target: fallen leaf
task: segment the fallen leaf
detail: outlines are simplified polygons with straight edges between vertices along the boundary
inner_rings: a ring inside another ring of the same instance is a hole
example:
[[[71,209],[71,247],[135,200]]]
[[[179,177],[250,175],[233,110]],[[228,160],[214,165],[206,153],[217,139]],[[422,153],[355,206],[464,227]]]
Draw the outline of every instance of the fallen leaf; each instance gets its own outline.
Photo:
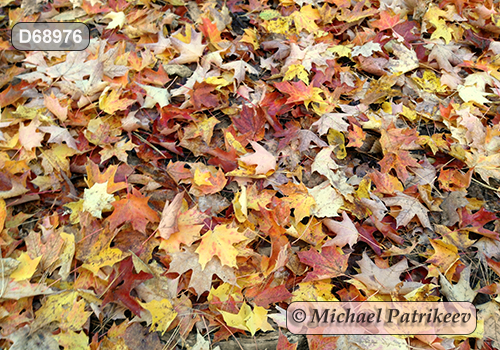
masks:
[[[144,233],[148,222],[158,222],[159,220],[158,214],[147,205],[148,198],[143,196],[141,193],[134,188],[131,194],[127,194],[126,198],[110,203],[114,208],[112,215],[108,219],[112,231],[125,222],[130,222],[133,228]]]
[[[267,174],[270,170],[275,170],[276,166],[276,158],[268,151],[263,147],[256,142],[250,141],[251,144],[255,151],[255,153],[251,154],[247,154],[239,158],[241,161],[248,165],[258,165],[255,169],[255,174]]]
[[[390,197],[382,199],[387,206],[400,206],[401,210],[396,218],[397,223],[397,227],[406,226],[416,215],[424,227],[432,229],[429,219],[427,215],[428,210],[421,204],[419,200],[413,197],[407,195],[398,191],[395,191],[396,195],[395,197]]]
[[[210,230],[202,236],[201,242],[195,252],[199,254],[199,262],[203,270],[207,264],[214,257],[218,257],[222,265],[233,267],[237,266],[236,263],[236,257],[239,252],[232,244],[240,242],[248,238],[244,234],[240,233],[237,229],[233,228],[228,225],[219,225],[214,228],[214,230]]]

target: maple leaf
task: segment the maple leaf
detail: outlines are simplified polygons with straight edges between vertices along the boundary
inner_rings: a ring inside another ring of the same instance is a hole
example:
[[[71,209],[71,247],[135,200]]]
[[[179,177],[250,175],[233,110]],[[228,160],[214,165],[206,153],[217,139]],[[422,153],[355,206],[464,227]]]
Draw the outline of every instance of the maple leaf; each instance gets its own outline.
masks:
[[[147,205],[148,198],[143,196],[139,191],[134,188],[133,187],[132,194],[128,193],[126,198],[111,203],[114,208],[112,215],[107,218],[112,231],[125,222],[130,222],[135,230],[145,233],[147,222],[158,222],[159,220],[158,214]]]
[[[401,260],[396,264],[388,268],[383,269],[374,264],[365,252],[363,252],[363,258],[357,262],[361,269],[361,273],[353,276],[356,279],[360,281],[371,290],[375,290],[383,294],[389,294],[395,290],[396,286],[400,285],[399,294],[406,294],[422,285],[421,283],[415,282],[400,282],[400,274],[408,269],[408,264],[406,259]]]
[[[44,134],[36,131],[41,124],[41,122],[37,119],[35,119],[30,122],[29,126],[25,127],[23,123],[20,124],[19,129],[19,140],[21,144],[27,151],[31,151],[35,147],[41,147],[41,142],[44,138]]]
[[[186,28],[186,36],[184,37],[180,35],[180,30],[172,35],[170,39],[173,47],[180,52],[180,56],[170,61],[170,63],[181,64],[196,62],[203,54],[206,45],[201,45],[202,37],[201,33],[196,32],[195,29],[190,26]]]
[[[89,189],[85,189],[83,199],[82,209],[88,212],[93,216],[97,218],[102,218],[102,210],[110,210],[114,207],[110,204],[115,200],[113,195],[107,192],[108,183],[107,181],[103,183],[96,183]]]
[[[116,143],[111,146],[106,144],[99,153],[101,156],[101,164],[114,156],[119,160],[125,163],[127,162],[128,156],[127,151],[130,151],[138,147],[137,145],[133,144],[131,140],[126,141],[126,138]]]
[[[342,212],[343,222],[338,222],[331,219],[327,219],[323,220],[323,224],[330,230],[337,234],[335,238],[326,242],[323,246],[333,246],[342,247],[349,243],[350,249],[357,242],[359,235],[358,231],[349,217],[345,211]]]
[[[449,282],[444,275],[440,274],[439,280],[441,287],[441,293],[451,302],[459,301],[472,302],[476,296],[477,292],[470,287],[471,265],[467,265],[462,271],[458,283],[454,285]]]
[[[10,275],[11,279],[12,277],[14,281],[30,280],[33,275],[36,271],[39,263],[42,257],[42,255],[34,259],[30,258],[28,253],[24,252],[16,259],[20,263],[17,267]]]
[[[431,224],[427,215],[428,210],[421,204],[419,200],[413,197],[407,195],[398,191],[395,191],[396,195],[395,197],[387,197],[382,199],[387,206],[400,206],[401,210],[396,218],[397,226],[399,227],[407,225],[416,215],[423,226],[427,228],[432,229]]]
[[[303,81],[293,82],[284,81],[284,82],[275,83],[274,85],[278,88],[278,90],[287,94],[290,96],[285,103],[296,103],[303,102],[306,107],[306,109],[311,102],[320,103],[318,104],[324,103],[324,101],[320,94],[322,93],[322,90],[312,85],[307,86]]]
[[[113,114],[117,111],[125,110],[131,105],[137,101],[133,99],[120,98],[121,92],[116,90],[112,90],[108,87],[106,87],[99,97],[99,108],[109,114]]]
[[[247,154],[239,158],[241,161],[248,165],[258,165],[255,169],[255,174],[267,174],[270,170],[275,170],[276,164],[276,158],[272,154],[259,144],[253,141],[249,141],[256,152],[252,154]]]
[[[401,15],[395,14],[391,14],[391,12],[387,11],[383,11],[381,12],[380,13],[380,19],[375,20],[370,22],[370,26],[371,26],[380,30],[381,31],[388,29],[392,29],[395,26],[401,21],[400,16]]]
[[[205,82],[200,83],[196,82],[193,87],[191,94],[191,101],[193,105],[196,109],[200,109],[203,105],[208,108],[212,108],[216,106],[218,102],[217,96],[210,93],[215,90],[216,86]]]
[[[155,87],[149,85],[145,85],[136,83],[145,90],[147,95],[142,108],[150,108],[154,107],[158,103],[159,107],[164,107],[169,104],[170,94],[168,89]],[[123,105],[121,103],[119,106],[124,109],[130,104],[129,101],[125,101]],[[115,108],[117,107],[112,107]]]
[[[245,72],[247,72],[251,74],[258,75],[259,73],[257,70],[248,63],[242,60],[237,60],[239,61],[234,61],[221,65],[222,70],[223,69],[234,70],[234,78],[236,81],[238,85],[245,79]]]
[[[94,70],[96,63],[98,62],[94,60],[86,61],[89,55],[89,53],[85,51],[72,51],[67,54],[64,62],[57,64],[47,68],[45,72],[48,76],[56,79],[64,76],[64,79],[70,81],[79,81],[83,80],[83,77],[89,75]]]
[[[190,278],[189,287],[193,288],[198,296],[200,296],[206,291],[210,291],[212,283],[213,275],[217,275],[221,280],[232,285],[236,285],[236,277],[233,268],[222,265],[219,259],[210,259],[203,268],[199,261],[199,256],[192,247],[185,247],[182,251],[171,254],[172,260],[168,271],[182,275],[191,269],[192,273]]]
[[[41,126],[37,129],[45,133],[50,133],[50,137],[48,141],[50,143],[56,143],[61,144],[63,141],[66,142],[67,146],[72,148],[78,151],[76,143],[74,139],[69,132],[68,129],[63,128],[53,125],[46,127]]]
[[[251,138],[254,140],[259,137],[261,135],[263,136],[264,131],[264,127],[266,120],[263,115],[264,113],[261,108],[257,109],[251,108],[244,103],[239,117],[233,116],[232,120],[238,131],[243,134],[251,133]]]
[[[457,247],[455,245],[446,243],[443,240],[435,239],[433,240],[429,240],[431,244],[434,249],[434,253],[426,262],[432,263],[434,265],[439,269],[441,273],[448,274],[451,268],[460,258]]]
[[[218,257],[222,265],[225,265],[231,267],[236,267],[236,257],[239,252],[232,244],[237,243],[247,239],[247,237],[236,229],[232,228],[228,225],[218,225],[212,230],[210,230],[202,236],[201,242],[195,252],[199,254],[199,262],[203,270],[208,263],[214,256]]]
[[[267,310],[259,306],[255,306],[253,310],[244,302],[239,310],[238,314],[234,314],[227,312],[223,310],[219,310],[223,316],[224,320],[228,326],[248,331],[253,335],[259,330],[265,331],[269,331],[273,330],[272,326],[268,323],[267,318]]]
[[[152,300],[146,303],[138,302],[142,307],[150,312],[152,317],[150,331],[161,331],[163,335],[166,332],[170,325],[176,317],[177,313],[168,299],[164,299],[160,301],[156,300]]]
[[[298,343],[290,343],[287,338],[281,331],[281,329],[279,329],[279,334],[277,346],[277,349],[284,350],[296,350],[298,345]]]
[[[58,99],[52,94],[50,96],[46,95],[44,97],[44,103],[47,108],[51,112],[62,122],[63,122],[67,119],[68,115],[68,108],[61,105]]]
[[[344,254],[340,248],[335,246],[323,246],[320,253],[315,249],[313,248],[308,251],[303,251],[297,253],[301,262],[314,268],[314,271],[308,273],[304,280],[304,282],[336,277],[343,275],[347,268],[347,265],[350,254]]]

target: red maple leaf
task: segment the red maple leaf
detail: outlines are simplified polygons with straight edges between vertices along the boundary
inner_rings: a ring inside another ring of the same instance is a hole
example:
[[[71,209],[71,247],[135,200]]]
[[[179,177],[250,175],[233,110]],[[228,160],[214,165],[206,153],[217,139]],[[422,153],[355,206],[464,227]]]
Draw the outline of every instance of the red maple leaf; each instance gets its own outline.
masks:
[[[460,220],[459,223],[459,227],[466,230],[477,233],[495,240],[500,240],[499,233],[489,230],[483,227],[485,225],[489,222],[498,219],[495,214],[486,210],[482,208],[474,214],[470,214],[468,210],[464,207],[458,211]]]
[[[350,254],[343,254],[341,249],[335,246],[329,246],[327,247],[323,247],[320,254],[314,247],[308,251],[297,252],[301,262],[314,268],[314,271],[308,273],[303,281],[305,282],[313,280],[318,280],[336,277],[343,275],[347,268],[348,260]]]
[[[266,119],[264,115],[265,112],[260,108],[251,108],[244,104],[243,105],[242,110],[239,117],[232,117],[233,122],[237,129],[241,134],[245,134],[249,133],[249,139],[256,141],[262,140],[265,131],[264,126],[266,122]]]
[[[107,288],[107,293],[102,304],[103,307],[110,302],[119,300],[136,315],[140,316],[143,309],[140,305],[130,294],[131,290],[136,287],[144,281],[152,278],[152,275],[142,271],[138,274],[134,272],[134,267],[132,257],[129,257],[119,263],[118,272],[113,271],[109,280],[114,282]]]
[[[380,13],[380,19],[375,20],[370,23],[371,27],[379,29],[381,31],[388,29],[391,29],[401,21],[400,16],[397,14],[393,15],[389,12],[388,11],[384,11]]]
[[[305,101],[310,100],[314,93],[312,85],[307,85],[302,81],[292,82],[286,81],[282,81],[284,82],[279,82],[274,84],[278,89],[278,90],[291,96],[286,101],[287,104],[290,103],[304,102]]]

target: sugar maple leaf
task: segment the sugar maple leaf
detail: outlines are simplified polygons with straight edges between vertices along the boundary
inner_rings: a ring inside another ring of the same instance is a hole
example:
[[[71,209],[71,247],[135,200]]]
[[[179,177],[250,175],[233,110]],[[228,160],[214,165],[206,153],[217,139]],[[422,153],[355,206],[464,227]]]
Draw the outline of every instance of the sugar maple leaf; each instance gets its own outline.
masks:
[[[325,219],[323,222],[326,227],[337,234],[335,238],[325,243],[324,246],[333,246],[342,247],[348,244],[350,248],[358,241],[359,233],[352,221],[349,217],[345,211],[342,213],[343,219],[341,222],[335,221],[331,219]]]
[[[432,230],[432,226],[427,215],[428,210],[422,205],[418,199],[405,194],[398,191],[396,191],[397,196],[393,197],[383,198],[382,200],[385,202],[386,206],[400,206],[401,210],[396,218],[397,225],[398,227],[405,226],[416,216],[417,216],[423,226]]]
[[[360,281],[371,290],[375,290],[382,294],[389,294],[394,291],[399,284],[402,283],[400,291],[399,289],[400,294],[406,294],[422,285],[421,283],[413,282],[403,282],[399,279],[401,274],[408,269],[408,264],[406,258],[396,264],[386,269],[379,268],[368,256],[365,251],[363,253],[363,258],[357,262],[361,269],[361,273],[353,276],[356,279]]]
[[[445,276],[441,274],[439,280],[441,287],[440,289],[442,294],[451,302],[459,301],[472,302],[477,294],[470,286],[471,265],[469,265],[461,272],[459,282],[454,285],[449,282]]]
[[[243,105],[242,110],[239,116],[233,116],[232,120],[237,130],[242,134],[251,133],[250,139],[255,140],[258,136],[262,135],[263,137],[265,131],[264,126],[266,122],[266,118],[264,116],[264,111],[260,108],[251,108],[244,104]]]
[[[49,97],[48,95],[44,96],[44,103],[48,110],[54,114],[60,121],[64,122],[67,118],[68,111],[68,107],[66,106],[62,106],[57,98],[52,94]]]
[[[180,56],[172,60],[170,63],[181,64],[197,62],[199,58],[203,55],[204,50],[206,46],[202,44],[202,34],[195,31],[194,28],[191,27],[186,29],[186,36],[182,37],[179,31],[170,38],[172,45],[176,50],[180,52]]]
[[[168,299],[164,299],[160,301],[156,300],[152,300],[148,303],[144,303],[138,302],[142,307],[150,312],[152,317],[150,331],[160,331],[163,335],[167,330],[176,317],[177,313]]]
[[[247,154],[239,158],[241,161],[248,165],[257,165],[255,170],[255,174],[267,174],[270,170],[275,170],[276,164],[276,159],[274,155],[273,155],[258,143],[254,141],[249,141],[256,152],[252,154]]]
[[[223,266],[218,259],[212,259],[202,268],[201,264],[198,261],[199,255],[194,252],[194,248],[190,247],[186,247],[182,251],[171,254],[172,260],[168,271],[184,275],[187,271],[191,270],[192,272],[190,279],[189,286],[193,288],[198,296],[200,296],[206,291],[210,290],[212,283],[213,275],[217,275],[222,281],[234,285],[236,284],[236,277],[232,267]]]
[[[53,125],[45,127],[39,127],[39,130],[46,133],[50,133],[50,139],[47,141],[50,143],[56,143],[60,144],[64,141],[70,147],[78,151],[75,140],[74,139],[66,128],[63,128]]]
[[[233,228],[228,225],[217,225],[214,229],[209,231],[202,236],[202,240],[196,251],[199,255],[199,262],[203,270],[209,261],[215,256],[219,258],[222,264],[232,267],[236,267],[236,257],[239,252],[232,244],[240,242],[248,238],[244,234],[239,232],[236,228]]]
[[[248,331],[253,335],[259,330],[266,331],[270,331],[274,328],[268,323],[267,318],[267,310],[259,306],[255,306],[253,312],[250,306],[249,306],[244,302],[239,311],[237,315],[223,310],[219,310],[223,317],[226,324],[230,327],[236,328]]]
[[[296,350],[298,345],[298,343],[290,343],[287,338],[281,331],[281,329],[279,329],[279,336],[277,345],[277,349],[284,350]]]
[[[306,109],[311,102],[323,103],[324,101],[320,94],[323,91],[319,88],[315,87],[314,88],[312,84],[308,86],[302,81],[294,82],[285,81],[283,82],[275,83],[275,85],[278,89],[278,90],[287,94],[290,96],[285,103],[298,103],[303,102],[306,107]]]
[[[44,134],[36,131],[41,124],[41,122],[37,119],[33,119],[30,123],[26,128],[23,123],[20,123],[19,130],[19,141],[24,148],[28,151],[30,151],[35,147],[41,147],[41,142],[44,138]]]
[[[370,24],[373,28],[377,28],[381,31],[388,29],[391,29],[401,21],[400,16],[397,14],[393,15],[388,11],[382,11],[380,14],[380,19],[372,21]]]
[[[301,262],[314,268],[314,270],[308,273],[302,282],[306,282],[310,281],[336,277],[343,275],[347,268],[348,261],[350,254],[344,254],[340,248],[333,246],[323,246],[320,254],[314,247],[308,251],[303,251],[297,253]]]
[[[112,231],[125,222],[130,222],[135,230],[145,233],[147,222],[159,222],[159,215],[147,205],[148,197],[144,197],[139,191],[133,188],[132,194],[128,193],[126,198],[116,201],[112,203],[114,210],[111,216],[108,219]]]
[[[242,60],[237,60],[239,61],[234,61],[221,65],[221,68],[224,69],[233,70],[234,72],[234,78],[238,84],[239,85],[245,78],[245,72],[247,72],[251,74],[258,75],[259,72],[253,67],[248,63]]]

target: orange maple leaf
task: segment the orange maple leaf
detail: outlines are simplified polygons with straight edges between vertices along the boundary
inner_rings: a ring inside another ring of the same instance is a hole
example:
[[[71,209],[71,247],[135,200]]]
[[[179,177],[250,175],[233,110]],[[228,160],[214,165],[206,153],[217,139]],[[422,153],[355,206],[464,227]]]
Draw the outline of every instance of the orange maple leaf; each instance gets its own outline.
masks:
[[[114,210],[112,214],[108,219],[111,225],[111,230],[115,229],[120,225],[126,222],[130,222],[135,230],[145,233],[146,227],[148,222],[159,222],[159,215],[147,205],[149,198],[142,195],[139,191],[134,188],[132,194],[128,193],[126,198],[112,203]]]

